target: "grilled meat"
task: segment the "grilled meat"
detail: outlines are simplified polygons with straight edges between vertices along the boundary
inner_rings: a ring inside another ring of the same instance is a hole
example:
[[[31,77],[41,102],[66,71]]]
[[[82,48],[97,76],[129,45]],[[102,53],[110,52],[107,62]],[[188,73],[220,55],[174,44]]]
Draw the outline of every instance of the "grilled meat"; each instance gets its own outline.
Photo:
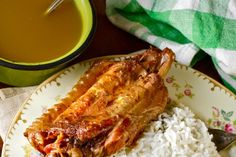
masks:
[[[144,53],[136,55],[124,61],[113,61],[105,60],[96,62],[81,78],[68,95],[52,108],[45,113],[38,119],[26,130],[24,134],[33,146],[42,153],[49,157],[56,156],[87,156],[108,156],[116,152],[125,146],[131,146],[142,132],[146,125],[152,120],[156,118],[159,114],[163,112],[167,102],[168,93],[163,81],[163,78],[168,71],[174,59],[172,51],[166,48],[162,51],[155,48],[151,48]]]

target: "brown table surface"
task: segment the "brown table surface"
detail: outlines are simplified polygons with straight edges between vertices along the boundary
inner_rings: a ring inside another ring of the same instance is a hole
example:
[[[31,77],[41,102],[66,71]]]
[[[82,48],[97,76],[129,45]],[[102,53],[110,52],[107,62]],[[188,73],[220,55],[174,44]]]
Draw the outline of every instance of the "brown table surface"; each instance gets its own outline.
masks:
[[[117,54],[125,54],[133,52],[137,50],[149,48],[149,44],[133,36],[111,24],[109,20],[107,18],[105,14],[105,0],[94,0],[93,3],[95,7],[95,9],[97,20],[97,25],[93,40],[83,54],[82,54],[74,61],[71,64],[87,59],[106,55]],[[199,61],[193,68],[211,77],[220,82],[221,82],[220,76],[218,74],[216,70],[215,70],[210,57],[206,56],[203,60]],[[0,88],[8,87],[10,86],[0,83]],[[1,149],[1,139],[0,141],[0,151]]]

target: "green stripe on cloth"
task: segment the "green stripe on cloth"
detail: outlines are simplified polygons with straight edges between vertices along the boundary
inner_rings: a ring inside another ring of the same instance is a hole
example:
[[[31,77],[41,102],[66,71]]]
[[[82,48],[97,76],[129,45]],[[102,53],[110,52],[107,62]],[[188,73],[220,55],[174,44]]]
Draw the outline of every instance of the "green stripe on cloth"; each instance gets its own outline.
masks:
[[[173,41],[178,41],[178,43],[190,43],[190,41],[186,38],[178,31],[172,27],[166,24],[161,22],[157,23],[156,20],[154,20],[147,15],[148,14],[143,13],[139,13],[134,15],[131,13],[124,12],[120,10],[117,10],[119,14],[126,18],[127,19],[131,21],[136,22],[141,24],[151,32],[155,35],[165,38],[166,38]]]
[[[231,20],[211,14],[198,12],[199,11],[183,10],[173,10],[175,11],[158,12],[152,13],[154,12],[148,12],[147,10],[147,14],[152,18],[158,21],[169,24],[170,25],[181,32],[187,38],[193,42],[200,47],[205,48],[215,48],[221,46],[219,47],[225,48],[236,49],[236,43],[232,42],[229,42],[229,39],[234,39],[232,38],[236,36],[236,20]]]
[[[202,48],[217,48],[220,41],[221,34],[223,27],[224,23],[224,19],[221,17],[216,16],[211,14],[206,13],[196,12],[195,15],[193,22],[193,32],[192,41]]]
[[[138,4],[136,0],[131,0],[131,1],[127,6],[122,9],[124,12],[131,13],[133,12],[138,13],[143,13],[144,11],[144,9]]]
[[[117,13],[115,8],[114,7],[115,5],[117,9],[118,8],[123,9],[124,8],[132,2],[129,0],[118,0],[120,1],[114,0],[110,0],[112,1],[107,2],[109,1],[106,1],[106,7],[108,8],[112,8],[110,9],[106,9],[106,12],[107,16],[111,16]]]
[[[231,20],[225,19],[224,22],[224,24],[222,32],[220,39],[220,43],[219,43],[218,47],[220,47],[231,50],[236,50],[236,20]],[[231,40],[231,41],[229,40],[230,38]]]

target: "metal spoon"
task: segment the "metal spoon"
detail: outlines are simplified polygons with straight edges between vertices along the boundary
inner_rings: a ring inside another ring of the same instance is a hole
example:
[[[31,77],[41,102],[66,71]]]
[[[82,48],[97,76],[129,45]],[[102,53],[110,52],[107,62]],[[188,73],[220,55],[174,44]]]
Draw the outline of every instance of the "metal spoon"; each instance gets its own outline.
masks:
[[[64,0],[54,0],[47,9],[45,13],[45,15],[49,14],[57,8]]]
[[[228,147],[234,143],[236,142],[236,134],[228,133],[224,131],[217,129],[208,128],[209,133],[213,135],[213,139],[212,140],[215,144],[217,148],[217,150],[218,152]]]

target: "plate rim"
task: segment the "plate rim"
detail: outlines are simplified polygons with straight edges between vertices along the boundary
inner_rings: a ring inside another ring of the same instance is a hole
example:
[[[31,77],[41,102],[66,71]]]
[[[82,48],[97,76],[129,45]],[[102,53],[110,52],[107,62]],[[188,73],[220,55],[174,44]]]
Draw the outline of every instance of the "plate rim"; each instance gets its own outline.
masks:
[[[26,99],[23,103],[21,103],[19,108],[11,121],[10,125],[5,136],[4,138],[3,136],[4,142],[2,149],[2,156],[5,157],[6,157],[6,141],[13,130],[12,130],[17,121],[19,120],[22,113],[22,111],[27,103],[30,99],[32,95],[43,87],[47,84],[53,81],[61,75],[67,71],[74,66],[78,65],[76,64],[81,64],[86,63],[93,62],[97,60],[107,59],[118,58],[129,58],[133,55],[135,55],[138,53],[134,53],[136,52],[143,51],[142,50],[136,51],[133,53],[135,54],[129,53],[131,54],[125,54],[109,55],[97,57],[92,58],[78,62],[65,68],[54,74],[38,85],[33,91]],[[236,95],[222,84],[209,76],[198,70],[193,68],[179,63],[175,61],[174,62],[172,65],[173,66],[180,66],[181,69],[183,69],[183,66],[186,70],[190,70],[193,72],[199,73],[197,74],[199,75],[195,77],[199,77],[202,76],[208,80],[221,90],[223,90],[225,94],[229,97],[232,97],[236,102]]]

